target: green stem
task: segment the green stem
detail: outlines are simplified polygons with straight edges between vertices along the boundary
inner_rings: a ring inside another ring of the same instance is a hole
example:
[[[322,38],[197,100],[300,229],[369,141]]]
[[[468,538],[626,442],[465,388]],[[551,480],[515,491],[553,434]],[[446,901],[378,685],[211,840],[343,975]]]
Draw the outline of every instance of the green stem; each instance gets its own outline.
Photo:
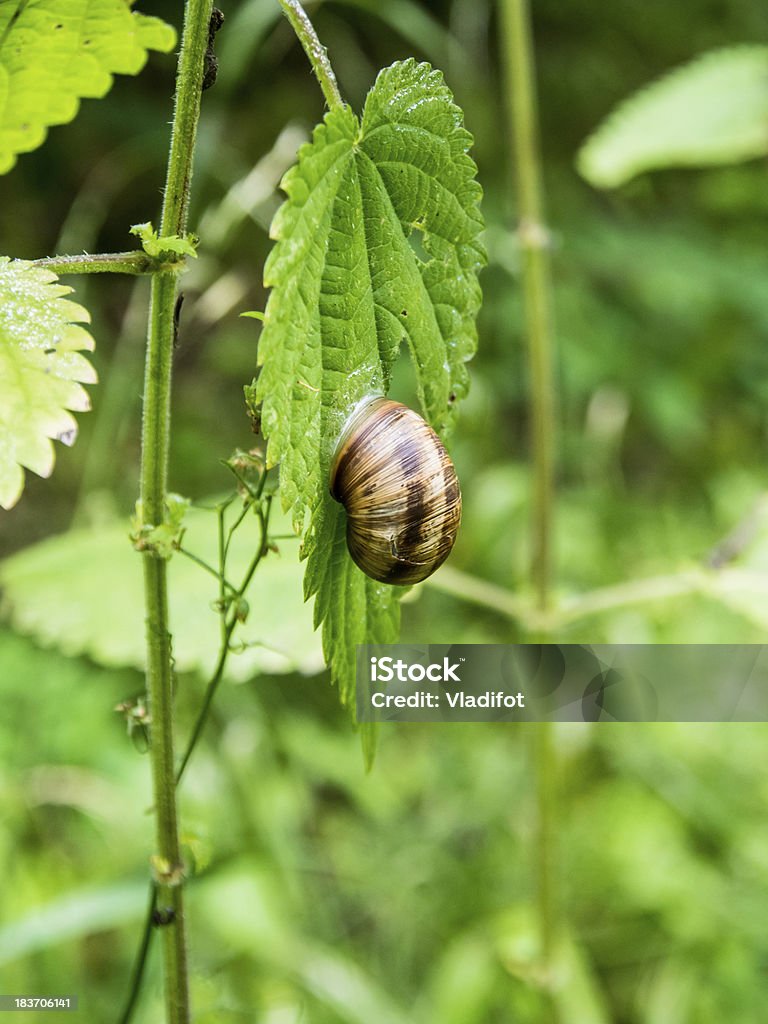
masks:
[[[532,512],[533,522],[533,555],[532,576],[540,609],[549,605],[552,569],[552,537],[554,502],[555,401],[553,382],[553,328],[551,312],[551,281],[548,233],[544,223],[531,30],[526,0],[503,0],[502,7],[511,135],[514,141],[519,217],[519,242],[523,255],[522,274],[528,342],[531,392],[532,450],[534,472]]]
[[[184,235],[186,230],[194,151],[199,118],[205,56],[207,48],[213,0],[187,0],[177,82],[174,116],[160,230],[160,236]]]
[[[156,887],[154,881],[150,883],[148,904],[140,946],[136,958],[133,970],[130,991],[119,1020],[118,1024],[130,1024],[141,990],[146,963],[151,943],[156,903]]]
[[[167,1024],[188,1024],[190,1016],[183,902],[183,872],[178,835],[173,737],[173,679],[167,593],[167,563],[151,549],[143,554],[147,649],[147,685],[152,717],[150,747],[158,850],[154,859],[158,906],[171,910],[171,921],[163,927],[166,1006]],[[143,525],[157,526],[165,521],[170,427],[171,375],[176,294],[176,272],[164,270],[153,275],[147,348],[142,431],[141,488],[141,515]],[[212,0],[187,0],[177,80],[175,109],[161,222],[161,235],[185,233],[189,192]]]
[[[558,1017],[552,997],[554,983],[556,946],[558,929],[555,883],[556,869],[556,771],[553,729],[553,723],[548,720],[533,724],[532,737],[534,747],[533,758],[536,775],[537,828],[536,837],[536,860],[540,953],[544,976],[544,986],[549,1002],[550,1019],[556,1021]]]
[[[322,90],[329,109],[340,108],[344,105],[333,70],[328,57],[326,48],[321,44],[308,16],[298,0],[279,0],[281,6],[308,57]]]
[[[217,578],[220,584],[219,601],[223,607],[225,599],[225,590],[228,589],[231,593],[236,594],[236,588],[219,574],[215,568],[195,554],[184,547],[179,546],[176,550],[210,574]]]
[[[545,612],[503,588],[456,569],[445,566],[426,582],[427,586],[498,613],[516,622],[526,633],[552,635],[565,626],[622,608],[640,604],[660,602],[690,595],[700,595],[716,598],[721,591],[740,589],[755,592],[762,599],[768,592],[768,576],[764,573],[734,568],[716,569],[697,567],[670,574],[631,580],[602,587],[566,598]]]
[[[151,274],[158,270],[158,262],[143,251],[130,251],[132,252],[97,254],[85,254],[73,256],[55,256],[31,261],[33,266],[49,269],[58,274],[89,274],[110,272],[137,275]]]
[[[510,590],[448,565],[443,565],[439,571],[425,581],[426,587],[454,596],[466,602],[486,608],[522,624],[530,622],[532,616],[537,614],[531,606],[530,600],[512,593]]]
[[[222,636],[219,657],[212,676],[207,686],[203,701],[178,769],[175,780],[176,786],[180,783],[188,763],[201,736],[210,711],[211,706],[219,685],[223,677],[227,659],[231,650],[230,643],[232,635],[238,623],[236,608],[233,607],[227,620],[222,617]],[[250,563],[235,596],[235,604],[237,599],[243,597],[249,586],[258,565],[267,552],[269,547],[268,526],[271,503],[267,503],[266,511],[260,512],[261,542]],[[222,566],[220,579],[224,579],[224,566]]]
[[[554,487],[555,403],[553,381],[553,328],[551,310],[551,282],[548,233],[544,225],[532,32],[527,0],[501,0],[504,61],[509,99],[510,134],[513,139],[519,214],[518,236],[522,254],[522,275],[530,376],[533,477],[532,498],[532,579],[538,611],[546,613],[551,601]],[[552,722],[536,723],[533,731],[537,805],[537,822],[535,856],[538,873],[537,893],[541,957],[549,1021],[559,1019],[553,993],[555,952],[558,936],[559,909],[555,893],[556,865],[556,793]]]

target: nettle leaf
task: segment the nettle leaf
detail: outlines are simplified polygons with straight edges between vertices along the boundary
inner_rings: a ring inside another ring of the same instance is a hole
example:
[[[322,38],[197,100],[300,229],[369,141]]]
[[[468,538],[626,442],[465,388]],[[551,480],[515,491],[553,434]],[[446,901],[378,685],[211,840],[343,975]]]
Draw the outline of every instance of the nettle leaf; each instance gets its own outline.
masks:
[[[71,446],[77,436],[77,424],[68,410],[83,411],[90,409],[89,397],[81,384],[96,383],[96,372],[81,352],[94,348],[93,337],[78,323],[89,322],[89,314],[84,308],[63,297],[73,291],[70,287],[59,284],[53,272],[35,267],[24,261],[13,261],[0,256],[0,506],[7,509],[16,503],[23,489],[25,467],[46,478],[52,471],[55,457],[52,438]]]
[[[579,172],[596,187],[616,187],[643,171],[667,167],[716,165],[754,158],[768,153],[768,46],[740,46],[710,52],[658,80],[620,105],[585,144],[578,157]]]
[[[276,243],[265,266],[265,284],[272,288],[259,345],[260,373],[250,400],[262,403],[261,416],[269,466],[280,463],[280,490],[284,508],[291,510],[297,532],[307,525],[305,595],[316,595],[315,623],[323,623],[324,652],[345,704],[354,693],[355,644],[395,641],[399,628],[398,589],[371,581],[353,564],[346,551],[344,511],[329,497],[329,463],[341,426],[358,401],[369,394],[385,394],[403,341],[411,353],[422,412],[438,432],[445,434],[469,385],[466,364],[476,348],[475,318],[482,300],[477,275],[485,260],[476,167],[468,153],[472,140],[440,72],[411,59],[382,70],[369,94],[361,120],[347,107],[330,111],[281,183],[288,197],[271,226]]]
[[[114,74],[136,75],[143,68],[149,50],[172,51],[176,41],[176,30],[158,19],[131,12],[132,0],[28,0],[24,3],[0,2],[0,174],[9,171],[15,164],[17,154],[32,151],[43,143],[49,126],[67,123],[76,116],[81,98],[102,98],[111,88]]]

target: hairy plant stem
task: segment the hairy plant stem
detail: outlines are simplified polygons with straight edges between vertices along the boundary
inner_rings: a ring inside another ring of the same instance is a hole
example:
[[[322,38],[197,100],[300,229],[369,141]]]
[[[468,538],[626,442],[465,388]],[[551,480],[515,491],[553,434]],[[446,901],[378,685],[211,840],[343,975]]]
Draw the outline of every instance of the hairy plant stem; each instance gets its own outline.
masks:
[[[157,261],[143,251],[129,251],[131,252],[96,254],[86,254],[71,256],[58,256],[43,258],[31,262],[33,266],[51,270],[58,275],[68,274],[120,273],[132,275],[145,275],[154,273],[159,269]]]
[[[279,0],[280,4],[303,48],[309,60],[323,92],[327,104],[330,109],[343,107],[344,105],[332,67],[328,58],[326,48],[321,44],[308,16],[298,0]]]
[[[239,621],[237,603],[247,590],[259,563],[268,552],[270,542],[268,534],[271,500],[258,510],[261,532],[259,545],[239,587],[235,587],[226,581],[226,559],[230,541],[251,507],[247,504],[231,526],[225,540],[224,515],[235,496],[218,505],[219,571],[183,548],[178,549],[207,571],[212,573],[220,580],[220,597],[219,610],[221,625],[221,644],[216,666],[205,690],[204,698],[174,780],[177,787],[210,715],[214,696],[223,677],[227,659],[232,650],[230,642]],[[158,904],[159,885],[152,879],[149,889],[149,905],[132,974],[131,989],[118,1024],[130,1024],[142,985],[154,927],[155,914]],[[260,499],[266,479],[265,475],[254,497]],[[232,598],[231,605],[225,601],[225,589],[229,590]]]
[[[518,234],[522,255],[522,276],[530,375],[533,474],[532,501],[532,580],[538,610],[543,613],[549,609],[551,594],[554,485],[555,404],[552,367],[553,335],[548,231],[544,224],[532,34],[527,0],[502,0],[503,55],[507,79],[510,132],[513,139],[519,214]],[[555,892],[556,866],[556,793],[552,722],[541,722],[533,727],[533,762],[536,776],[537,826],[535,854],[538,878],[537,888],[541,962],[548,1019],[554,1022],[559,1018],[554,997],[556,947],[558,936],[559,907]]]
[[[143,553],[147,655],[147,685],[152,719],[150,748],[156,821],[157,849],[153,859],[158,905],[169,912],[169,922],[163,926],[164,974],[167,1024],[188,1024],[190,1019],[183,897],[183,869],[178,838],[173,733],[173,677],[168,613],[167,562],[151,548]],[[177,276],[175,271],[162,271],[153,275],[145,373],[141,471],[141,525],[158,527],[166,518],[167,474],[170,433],[171,375]],[[193,156],[200,109],[204,59],[208,38],[212,0],[187,0],[177,79],[174,118],[162,213],[160,234],[183,234],[185,230]]]

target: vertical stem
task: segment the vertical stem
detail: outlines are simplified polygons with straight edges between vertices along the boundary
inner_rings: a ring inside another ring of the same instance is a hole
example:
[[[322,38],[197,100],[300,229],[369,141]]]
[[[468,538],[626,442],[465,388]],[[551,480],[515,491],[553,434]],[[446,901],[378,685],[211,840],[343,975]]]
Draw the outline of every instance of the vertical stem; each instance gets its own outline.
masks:
[[[537,825],[536,848],[537,886],[541,957],[547,985],[551,994],[554,983],[553,975],[558,922],[555,888],[556,860],[556,824],[555,759],[552,722],[546,721],[533,724],[534,762],[536,775]],[[557,1020],[553,1005],[550,1010],[552,1019]]]
[[[527,0],[502,0],[503,23],[511,135],[514,141],[519,217],[519,243],[523,254],[522,273],[528,341],[531,393],[532,453],[534,470],[533,493],[533,555],[532,576],[540,610],[546,610],[550,599],[554,489],[555,404],[552,369],[553,329],[551,310],[551,282],[548,233],[544,224],[537,118],[537,105],[533,65],[533,50]]]
[[[519,215],[518,237],[522,253],[522,275],[530,376],[533,477],[532,496],[532,554],[531,575],[539,611],[547,611],[551,599],[554,492],[555,401],[553,382],[553,324],[551,310],[551,280],[547,230],[544,221],[532,33],[527,0],[501,0],[502,44],[506,77],[510,134],[513,139]],[[536,781],[537,813],[536,849],[538,908],[541,958],[548,996],[547,1016],[551,1022],[558,1018],[553,992],[555,951],[558,926],[558,909],[555,890],[556,866],[556,819],[555,766],[551,721],[534,725],[533,758]]]
[[[182,234],[186,229],[194,150],[200,111],[205,55],[207,48],[213,0],[186,0],[185,17],[178,71],[174,114],[160,231],[161,235]]]
[[[168,1024],[186,1024],[190,1020],[181,862],[176,811],[173,730],[173,681],[167,595],[167,562],[150,550],[143,555],[147,649],[147,688],[152,719],[150,745],[157,842],[155,865],[158,906],[173,909],[173,920],[163,928],[165,987]],[[166,492],[168,442],[169,438],[173,299],[176,288],[175,274],[161,273],[153,278],[144,401],[141,483],[142,518],[145,525],[163,523]],[[171,323],[168,334],[167,316],[169,295]]]
[[[158,908],[170,910],[170,923],[163,926],[166,1010],[168,1024],[188,1024],[190,1019],[181,862],[177,821],[173,737],[173,681],[167,595],[167,563],[151,548],[143,554],[146,616],[147,684],[152,717],[151,755],[157,839],[155,866]],[[160,525],[165,519],[170,424],[171,370],[173,345],[173,314],[176,297],[176,272],[153,274],[147,348],[142,431],[141,490],[142,523],[145,527]],[[182,234],[185,230],[192,167],[212,0],[187,0],[177,80],[175,108],[160,234]]]

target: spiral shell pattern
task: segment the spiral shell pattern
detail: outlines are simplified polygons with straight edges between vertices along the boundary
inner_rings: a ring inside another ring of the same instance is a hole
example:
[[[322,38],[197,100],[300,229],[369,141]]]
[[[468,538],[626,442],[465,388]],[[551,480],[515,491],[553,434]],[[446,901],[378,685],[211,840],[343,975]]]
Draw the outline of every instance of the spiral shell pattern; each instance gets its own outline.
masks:
[[[344,426],[332,460],[330,494],[345,507],[347,515],[347,544],[352,559],[369,577],[384,583],[406,585],[421,582],[437,569],[450,554],[461,520],[461,495],[455,469],[439,437],[421,416],[400,403],[384,398],[372,398],[357,408]]]

